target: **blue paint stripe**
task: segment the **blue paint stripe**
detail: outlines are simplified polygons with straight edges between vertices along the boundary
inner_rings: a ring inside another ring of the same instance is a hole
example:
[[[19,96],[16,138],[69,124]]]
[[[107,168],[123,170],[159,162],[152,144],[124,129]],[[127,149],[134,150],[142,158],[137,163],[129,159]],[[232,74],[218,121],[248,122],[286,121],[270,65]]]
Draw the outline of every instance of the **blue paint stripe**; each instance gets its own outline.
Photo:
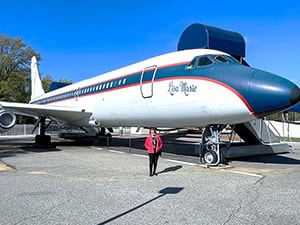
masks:
[[[132,73],[131,74],[122,76],[117,78],[104,81],[99,83],[88,85],[89,86],[80,87],[80,89],[76,89],[56,95],[45,98],[32,102],[34,104],[46,104],[63,101],[72,99],[76,97],[78,98],[81,97],[89,96],[94,94],[98,94],[130,87],[133,86],[140,85],[140,79],[142,71],[138,72]],[[171,78],[169,70],[173,71],[174,70],[180,70],[181,67],[185,68],[186,64],[178,65],[169,67],[165,66],[158,69],[157,68],[156,79],[159,79],[161,73],[163,74],[162,78]],[[152,76],[147,76],[143,83],[151,82]],[[148,70],[144,73],[146,73],[152,70]]]
[[[156,70],[155,82],[162,81],[166,81],[176,79],[193,79],[206,80],[213,82],[226,88],[233,92],[243,102],[250,112],[254,113],[259,113],[273,108],[276,109],[285,104],[289,104],[289,97],[290,91],[293,87],[293,84],[285,79],[270,73],[251,68],[238,64],[223,64],[221,65],[214,63],[213,66],[202,67],[191,69],[186,69],[187,62],[179,64],[160,67]],[[61,94],[49,97],[33,102],[36,104],[46,104],[64,101],[67,100],[99,94],[122,89],[134,86],[139,86],[142,71],[138,71],[133,73],[80,88],[80,89],[62,93]],[[266,84],[270,83],[275,87],[283,87],[283,89],[276,92],[267,89],[262,85],[260,85],[260,80],[265,81]],[[151,82],[152,76],[145,75],[143,79],[143,83]],[[153,72],[153,68],[145,72],[151,75]],[[256,77],[257,83],[253,82],[253,77]],[[255,76],[255,75],[253,75],[259,71],[259,75]],[[214,92],[218,90],[210,90]]]
[[[46,104],[64,101],[69,100],[76,98],[85,97],[97,94],[105,93],[110,91],[114,91],[134,86],[140,85],[140,79],[142,71],[126,75],[113,79],[108,80],[98,83],[83,87],[79,89],[66,92],[39,100],[31,103],[40,104]],[[248,103],[246,99],[233,87],[228,83],[232,82],[223,82],[219,80],[217,75],[213,73],[213,67],[202,67],[199,69],[186,69],[187,63],[182,63],[184,64],[179,64],[170,66],[166,66],[158,68],[155,77],[155,82],[162,81],[166,81],[176,79],[196,79],[207,80],[209,81],[225,87],[235,93],[244,103],[248,107],[249,111],[253,112],[252,108]],[[151,82],[152,76],[144,76],[143,83],[147,83]],[[226,71],[226,67],[222,69]],[[151,70],[149,70],[150,72],[152,74]]]

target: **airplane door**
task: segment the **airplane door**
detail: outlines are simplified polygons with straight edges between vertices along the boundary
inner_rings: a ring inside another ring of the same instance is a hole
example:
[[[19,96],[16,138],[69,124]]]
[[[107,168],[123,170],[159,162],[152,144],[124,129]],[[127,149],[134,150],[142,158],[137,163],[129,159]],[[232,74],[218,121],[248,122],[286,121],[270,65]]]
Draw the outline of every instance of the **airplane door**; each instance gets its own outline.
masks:
[[[154,65],[144,68],[144,69],[141,74],[140,83],[140,87],[141,93],[144,98],[151,98],[153,95],[153,83],[155,78],[156,70],[157,72],[157,67],[158,66]]]

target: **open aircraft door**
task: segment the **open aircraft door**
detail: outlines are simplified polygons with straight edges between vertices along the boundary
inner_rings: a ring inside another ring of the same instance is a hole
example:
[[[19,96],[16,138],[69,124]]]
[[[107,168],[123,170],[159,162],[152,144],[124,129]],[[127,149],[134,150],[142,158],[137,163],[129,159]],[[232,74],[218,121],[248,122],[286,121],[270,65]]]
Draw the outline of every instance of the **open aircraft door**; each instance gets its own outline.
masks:
[[[155,77],[156,71],[157,71],[157,67],[158,66],[154,65],[144,68],[144,69],[141,74],[140,83],[140,87],[141,93],[144,98],[151,98],[153,95],[153,85]]]

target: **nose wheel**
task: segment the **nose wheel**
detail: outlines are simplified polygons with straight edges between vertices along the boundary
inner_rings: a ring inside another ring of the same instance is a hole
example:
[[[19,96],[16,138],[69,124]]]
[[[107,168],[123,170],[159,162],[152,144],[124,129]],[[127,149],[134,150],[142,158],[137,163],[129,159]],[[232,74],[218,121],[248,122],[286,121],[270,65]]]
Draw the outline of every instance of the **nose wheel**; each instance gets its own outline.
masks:
[[[216,152],[212,150],[205,149],[203,157],[203,162],[204,160],[205,164],[210,165],[215,165],[218,161],[218,156]]]
[[[220,138],[221,132],[224,127],[223,125],[212,125],[204,128],[202,135],[200,156],[200,160],[206,164],[208,166],[215,166],[221,163],[222,161],[222,155],[220,150],[220,146],[223,142],[220,142]]]

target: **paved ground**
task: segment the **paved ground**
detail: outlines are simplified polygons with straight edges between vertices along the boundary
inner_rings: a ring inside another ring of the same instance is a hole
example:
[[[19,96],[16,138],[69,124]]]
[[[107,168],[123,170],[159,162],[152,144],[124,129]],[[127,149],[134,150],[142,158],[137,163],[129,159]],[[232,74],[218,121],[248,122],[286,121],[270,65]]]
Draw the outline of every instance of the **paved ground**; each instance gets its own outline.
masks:
[[[160,158],[158,167],[159,175],[152,177],[148,177],[148,160],[144,150],[132,149],[116,146],[110,148],[66,145],[57,146],[56,149],[39,149],[30,147],[27,143],[1,143],[0,148],[0,194],[0,205],[1,209],[0,224],[32,225],[39,224],[150,224],[181,224],[270,224],[274,225],[291,224],[300,224],[300,146],[296,146],[293,153],[272,156],[254,157],[230,162],[229,166],[222,166],[215,168],[206,168],[198,163],[197,157],[167,153]]]

